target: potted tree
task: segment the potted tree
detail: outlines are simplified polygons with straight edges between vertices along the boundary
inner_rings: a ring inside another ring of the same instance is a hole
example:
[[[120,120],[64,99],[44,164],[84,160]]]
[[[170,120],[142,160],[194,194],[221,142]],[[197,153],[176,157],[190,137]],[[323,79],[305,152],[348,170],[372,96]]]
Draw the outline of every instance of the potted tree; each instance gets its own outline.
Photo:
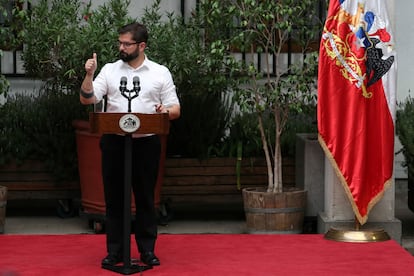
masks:
[[[407,168],[408,180],[408,206],[410,210],[414,212],[414,99],[409,95],[407,99],[403,102],[399,104],[399,108],[396,114],[396,132],[400,141],[402,145],[401,151],[406,161],[402,164]]]
[[[247,226],[249,232],[297,233],[302,231],[302,227],[306,197],[306,191],[290,190],[283,186],[282,169],[281,136],[288,121],[291,110],[301,111],[303,104],[314,104],[316,99],[315,86],[316,80],[318,32],[321,26],[316,13],[318,9],[314,1],[277,0],[255,1],[250,0],[220,1],[209,1],[211,5],[211,21],[220,21],[220,17],[232,19],[227,23],[229,39],[215,44],[219,46],[225,44],[231,49],[244,53],[245,58],[241,61],[245,66],[241,74],[245,77],[241,87],[235,93],[235,99],[241,111],[254,114],[256,117],[267,166],[268,184],[262,189],[243,189],[244,207],[246,212]],[[285,54],[288,46],[302,61],[283,63]],[[257,67],[260,62],[261,68]],[[218,48],[214,51],[222,50]]]

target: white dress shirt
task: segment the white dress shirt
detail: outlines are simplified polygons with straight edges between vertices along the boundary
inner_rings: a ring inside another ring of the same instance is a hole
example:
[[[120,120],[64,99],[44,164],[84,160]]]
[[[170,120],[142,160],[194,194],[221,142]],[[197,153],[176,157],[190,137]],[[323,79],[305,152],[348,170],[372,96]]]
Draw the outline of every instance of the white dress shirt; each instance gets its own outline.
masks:
[[[120,93],[120,81],[122,77],[127,77],[127,83],[126,87],[129,91],[133,89],[133,78],[138,75],[140,82],[140,89],[139,96],[131,100],[131,112],[151,114],[156,113],[154,105],[161,104],[167,107],[175,104],[179,104],[179,100],[176,93],[176,89],[170,72],[167,67],[154,62],[145,57],[143,64],[139,67],[135,69],[128,65],[128,63],[121,60],[111,63],[105,64],[93,82],[93,89],[97,102],[101,101],[106,94],[107,98],[107,112],[128,112],[128,100]]]

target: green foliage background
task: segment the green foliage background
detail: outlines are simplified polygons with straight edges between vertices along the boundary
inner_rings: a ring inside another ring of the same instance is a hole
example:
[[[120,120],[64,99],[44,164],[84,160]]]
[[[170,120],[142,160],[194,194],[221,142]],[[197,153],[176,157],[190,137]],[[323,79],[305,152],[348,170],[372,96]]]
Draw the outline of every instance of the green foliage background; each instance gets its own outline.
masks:
[[[79,88],[84,76],[84,63],[95,51],[98,55],[98,72],[105,63],[115,61],[118,57],[118,49],[116,45],[118,28],[136,19],[128,15],[130,0],[111,0],[95,8],[88,2],[77,0],[40,0],[32,5],[29,13],[17,14],[24,26],[18,43],[24,43],[23,60],[28,77],[44,80],[44,86],[32,96],[19,95],[7,98],[7,103],[0,107],[1,122],[0,153],[0,164],[6,163],[13,158],[21,161],[27,158],[41,158],[47,161],[52,169],[59,178],[77,178],[75,136],[71,123],[75,119],[86,119],[91,108],[83,106],[79,103]],[[148,58],[167,66],[172,72],[182,107],[182,117],[172,122],[167,149],[170,156],[205,158],[212,156],[236,156],[238,145],[243,144],[243,155],[262,155],[262,150],[257,125],[250,114],[238,113],[232,98],[242,78],[242,67],[231,55],[231,36],[234,29],[228,28],[229,22],[233,22],[233,15],[219,16],[215,1],[200,1],[200,5],[190,18],[183,18],[176,14],[160,12],[160,0],[155,0],[151,6],[147,7],[142,18],[137,19],[147,25],[150,35],[147,51]],[[291,119],[286,128],[286,154],[290,154],[294,148],[294,137],[299,125],[294,122],[307,122],[302,116],[313,119],[314,113],[305,111],[299,120]],[[299,129],[315,129],[314,124],[305,123]],[[7,84],[7,80],[3,78],[0,82],[0,92]],[[273,129],[271,120],[268,121],[268,128]],[[292,109],[292,114],[299,114],[297,109]]]

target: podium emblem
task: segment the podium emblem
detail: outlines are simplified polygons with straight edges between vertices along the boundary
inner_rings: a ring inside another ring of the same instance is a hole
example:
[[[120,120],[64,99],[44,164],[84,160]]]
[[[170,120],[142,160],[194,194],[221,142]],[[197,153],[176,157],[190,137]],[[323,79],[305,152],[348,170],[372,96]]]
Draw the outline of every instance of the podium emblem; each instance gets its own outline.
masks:
[[[119,120],[119,126],[123,131],[128,133],[132,133],[138,130],[140,126],[140,121],[138,117],[136,115],[132,114],[124,114]]]

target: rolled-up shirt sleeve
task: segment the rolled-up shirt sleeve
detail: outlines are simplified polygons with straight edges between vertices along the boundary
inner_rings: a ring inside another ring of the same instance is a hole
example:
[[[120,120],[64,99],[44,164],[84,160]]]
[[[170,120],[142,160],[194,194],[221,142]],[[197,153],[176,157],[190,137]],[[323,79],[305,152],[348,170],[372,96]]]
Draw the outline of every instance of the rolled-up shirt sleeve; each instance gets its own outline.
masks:
[[[163,72],[163,76],[164,80],[162,89],[161,94],[160,93],[161,98],[160,100],[163,105],[167,106],[176,105],[180,105],[179,100],[176,91],[176,87],[173,81],[172,75],[168,69],[167,69]]]

